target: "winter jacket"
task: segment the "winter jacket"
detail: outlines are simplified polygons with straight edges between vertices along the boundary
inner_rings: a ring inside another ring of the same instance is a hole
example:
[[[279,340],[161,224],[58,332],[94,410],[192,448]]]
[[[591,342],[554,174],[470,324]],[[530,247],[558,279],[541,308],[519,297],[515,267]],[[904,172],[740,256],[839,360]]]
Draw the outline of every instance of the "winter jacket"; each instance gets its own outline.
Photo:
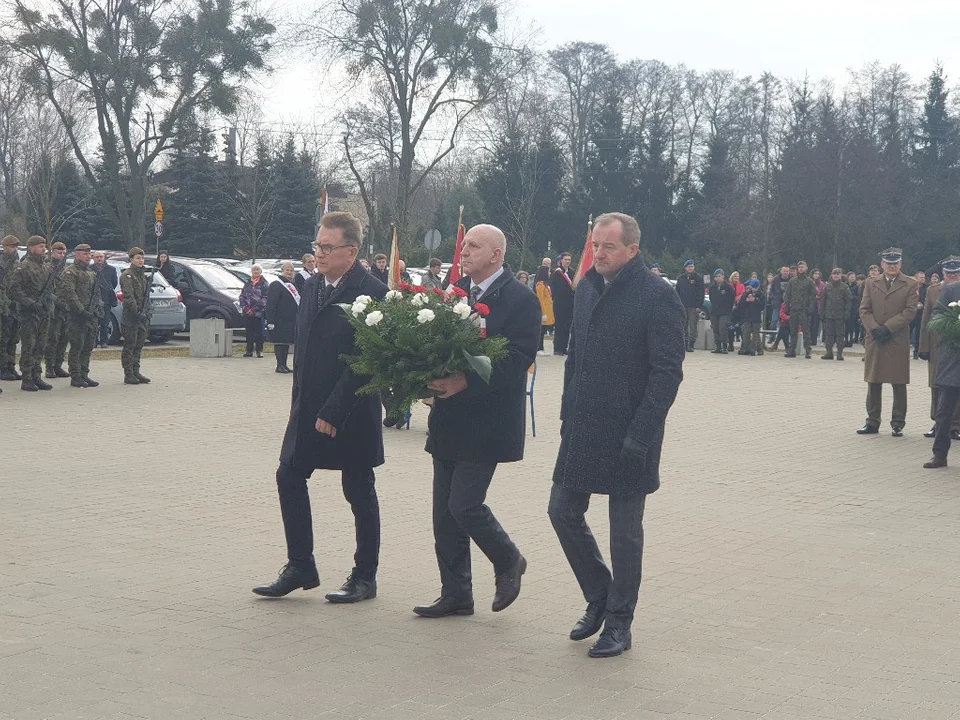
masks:
[[[239,297],[239,301],[241,308],[241,315],[248,316],[261,317],[265,314],[267,306],[267,301],[268,281],[261,275],[256,284],[252,279],[247,281],[244,285]]]
[[[826,285],[821,297],[821,315],[823,319],[845,321],[849,318],[852,296],[849,288],[843,279]]]
[[[724,281],[720,284],[713,282],[709,288],[709,296],[711,304],[710,313],[712,317],[730,316],[732,314],[735,300],[735,293],[733,288],[728,282]]]
[[[698,272],[688,273],[684,272],[677,278],[676,291],[685,309],[702,309],[704,303],[705,291],[703,278]]]
[[[763,291],[759,288],[753,289],[747,288],[744,293],[738,306],[741,313],[741,323],[753,323],[758,324],[762,322],[762,315],[766,301]]]
[[[816,283],[805,274],[794,278],[788,283],[784,298],[788,313],[802,315],[811,313],[816,309],[817,295]]]

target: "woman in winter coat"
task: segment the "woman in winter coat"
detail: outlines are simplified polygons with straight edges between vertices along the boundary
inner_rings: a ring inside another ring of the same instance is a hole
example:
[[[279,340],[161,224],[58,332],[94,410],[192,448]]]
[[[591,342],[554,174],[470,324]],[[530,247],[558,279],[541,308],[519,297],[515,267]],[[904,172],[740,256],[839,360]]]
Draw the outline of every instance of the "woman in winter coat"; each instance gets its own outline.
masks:
[[[734,308],[732,313],[728,330],[728,349],[732,350],[735,339],[742,339],[742,335],[740,331],[740,319],[739,304],[746,288],[745,284],[741,282],[739,271],[733,271],[730,276],[728,283],[734,288]]]
[[[294,265],[286,261],[282,266],[280,279],[274,282],[269,286],[267,294],[266,319],[267,338],[274,344],[276,359],[276,373],[287,374],[292,372],[287,363],[290,345],[294,343],[297,317],[300,301],[300,294],[296,287]]]
[[[171,262],[167,251],[163,250],[159,254],[157,261],[156,269],[172,286],[176,273],[175,269]]]
[[[256,264],[251,267],[251,279],[245,283],[239,297],[239,303],[245,326],[246,338],[246,351],[243,357],[252,357],[255,348],[258,359],[262,357],[264,339],[263,328],[264,316],[267,306],[267,298],[268,282],[262,276],[262,267]]]
[[[817,301],[810,315],[812,345],[817,345],[819,338],[822,325],[821,319],[823,294],[826,284],[822,277],[822,272],[818,269],[814,269],[811,274],[811,278],[814,282],[817,290],[816,295]]]
[[[550,287],[550,269],[545,266],[541,266],[537,271],[535,278],[535,291],[540,302],[541,308],[541,330],[538,350],[539,354],[546,354],[544,350],[544,337],[548,329],[554,325],[555,321],[552,293]]]

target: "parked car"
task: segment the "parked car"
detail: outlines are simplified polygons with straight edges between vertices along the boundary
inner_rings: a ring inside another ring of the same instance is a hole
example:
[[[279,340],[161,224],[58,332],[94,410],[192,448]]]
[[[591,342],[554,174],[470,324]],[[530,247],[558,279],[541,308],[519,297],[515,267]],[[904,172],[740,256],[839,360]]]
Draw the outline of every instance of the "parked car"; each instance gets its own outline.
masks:
[[[244,283],[245,283],[251,279],[251,274],[249,271],[249,267],[243,268],[236,267],[226,268],[234,275]],[[262,273],[262,277],[270,284],[279,279],[281,274],[265,270]]]
[[[243,321],[240,311],[239,298],[244,282],[222,266],[210,261],[180,257],[171,257],[170,261],[175,271],[173,285],[182,294],[186,308],[188,329],[191,320],[217,318],[224,320],[226,327],[233,328],[243,328]],[[147,258],[152,262],[154,258]]]
[[[186,329],[187,313],[181,293],[171,286],[158,271],[153,276],[150,292],[150,300],[153,310],[147,339],[153,343],[164,343],[169,341],[175,333]],[[111,309],[111,334],[108,342],[113,345],[120,344],[122,339],[121,329],[122,305],[123,296],[118,283],[114,291],[121,304]],[[129,262],[110,260],[109,264],[117,269],[118,275],[129,266]],[[146,268],[148,273],[152,273],[152,268]]]

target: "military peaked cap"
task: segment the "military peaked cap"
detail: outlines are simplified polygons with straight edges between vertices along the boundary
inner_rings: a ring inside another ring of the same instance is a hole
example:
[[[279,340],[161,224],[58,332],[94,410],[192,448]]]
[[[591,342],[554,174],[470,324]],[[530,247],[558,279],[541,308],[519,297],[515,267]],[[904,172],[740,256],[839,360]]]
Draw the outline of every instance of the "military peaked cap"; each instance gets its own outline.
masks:
[[[955,274],[960,272],[960,256],[952,255],[941,261],[942,270],[946,273]]]
[[[883,261],[889,263],[901,263],[903,252],[901,248],[891,247],[883,251],[879,255]]]

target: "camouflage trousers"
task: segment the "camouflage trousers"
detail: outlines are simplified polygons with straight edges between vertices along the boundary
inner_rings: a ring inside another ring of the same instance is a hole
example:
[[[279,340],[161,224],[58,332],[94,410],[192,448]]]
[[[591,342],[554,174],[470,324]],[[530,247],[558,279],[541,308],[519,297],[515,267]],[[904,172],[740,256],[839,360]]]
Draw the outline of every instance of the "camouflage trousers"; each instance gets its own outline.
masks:
[[[144,323],[138,320],[129,321],[125,316],[120,328],[123,338],[121,357],[121,364],[126,374],[138,371],[140,366],[141,351],[146,340],[147,329]]]
[[[837,354],[842,357],[844,348],[846,325],[845,320],[841,319],[823,319],[824,343],[828,354],[832,354],[834,343],[837,347]]]
[[[16,347],[20,338],[20,323],[18,317],[12,314],[4,314],[0,316],[0,370],[12,370],[15,368],[16,355]]]
[[[741,351],[746,352],[751,352],[755,353],[762,350],[760,335],[760,323],[755,323],[743,322],[741,324],[742,336]]]
[[[68,327],[69,340],[70,346],[68,358],[68,367],[71,378],[76,378],[89,374],[89,368],[90,360],[99,329],[99,319],[85,320],[82,316],[78,318],[71,318]]]
[[[44,356],[48,335],[49,316],[45,313],[36,313],[22,312],[20,319],[21,352],[19,365],[21,374],[27,377],[37,376],[41,374],[41,362]]]
[[[67,321],[66,313],[59,309],[49,320],[48,333],[44,359],[48,370],[54,367],[60,367],[64,362],[68,340]]]

